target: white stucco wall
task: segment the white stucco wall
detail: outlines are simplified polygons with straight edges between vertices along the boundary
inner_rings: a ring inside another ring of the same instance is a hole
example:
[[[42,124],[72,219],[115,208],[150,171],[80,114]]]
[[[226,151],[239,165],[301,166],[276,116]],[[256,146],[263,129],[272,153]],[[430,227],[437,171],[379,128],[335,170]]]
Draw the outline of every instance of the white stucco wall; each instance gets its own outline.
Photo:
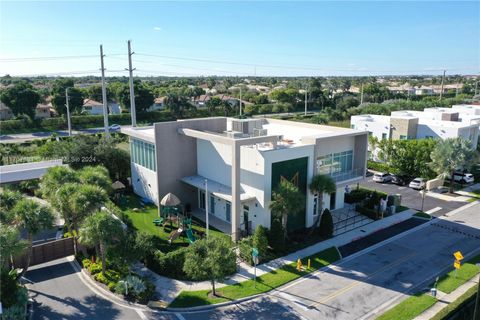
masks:
[[[354,125],[354,129],[363,131],[367,131],[372,132],[373,136],[377,137],[380,141],[382,138],[382,134],[385,133],[387,138],[391,137],[390,136],[390,117],[385,117],[375,118],[374,117],[375,121],[365,121],[365,117],[359,116],[351,116],[351,124]]]
[[[200,175],[223,184],[227,186],[231,186],[231,167],[232,153],[231,146],[199,139],[197,139],[197,173]]]
[[[155,172],[137,164],[131,162],[131,176],[133,188],[135,193],[142,197],[149,199],[158,205],[157,183],[156,172]]]

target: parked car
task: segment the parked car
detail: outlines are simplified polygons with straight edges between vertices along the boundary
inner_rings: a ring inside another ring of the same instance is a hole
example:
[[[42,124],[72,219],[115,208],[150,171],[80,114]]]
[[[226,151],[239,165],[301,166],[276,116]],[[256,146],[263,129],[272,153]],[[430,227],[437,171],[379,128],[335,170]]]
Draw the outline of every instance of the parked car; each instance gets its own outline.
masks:
[[[454,181],[457,182],[464,184],[468,183],[472,183],[474,182],[474,178],[473,174],[469,173],[454,172]],[[447,178],[451,179],[450,177]]]
[[[410,182],[411,178],[407,175],[392,175],[391,178],[392,176],[391,182],[397,185],[402,186],[406,185]]]
[[[117,124],[113,124],[109,126],[109,130],[112,131],[119,131],[121,128],[121,126]]]
[[[375,173],[373,177],[373,181],[381,183],[384,183],[391,182],[392,178],[392,176],[388,173]]]
[[[426,187],[426,183],[425,179],[421,178],[415,178],[409,183],[409,187],[414,189],[419,190],[424,189]]]

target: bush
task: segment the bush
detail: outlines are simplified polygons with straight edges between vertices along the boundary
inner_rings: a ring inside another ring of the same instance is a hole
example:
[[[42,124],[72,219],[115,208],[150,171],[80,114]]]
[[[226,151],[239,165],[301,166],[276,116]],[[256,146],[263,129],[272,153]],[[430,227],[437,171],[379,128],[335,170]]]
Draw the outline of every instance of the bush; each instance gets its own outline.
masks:
[[[267,229],[261,225],[260,225],[256,227],[253,237],[252,236],[253,247],[257,248],[259,252],[259,260],[261,261],[265,260],[268,255],[268,244]]]
[[[319,228],[319,235],[325,238],[329,238],[333,236],[333,226],[334,228],[332,216],[329,210],[326,208],[323,212]]]
[[[7,308],[15,304],[16,300],[17,292],[19,288],[18,284],[16,280],[17,275],[16,271],[10,271],[6,269],[1,269],[0,286],[0,296],[3,307]]]
[[[115,290],[115,288],[117,284],[117,282],[110,282],[107,285],[107,289],[108,287],[109,291],[114,292]]]
[[[246,237],[242,239],[238,242],[240,259],[250,265],[253,265],[252,249],[253,245],[253,241],[252,237]]]
[[[280,221],[277,219],[272,219],[271,226],[271,228],[268,234],[268,240],[270,245],[274,250],[279,251],[281,252],[284,248],[285,243],[284,241],[283,232],[283,228]]]
[[[93,275],[94,275],[102,271],[102,265],[100,264],[95,263],[91,263],[88,270],[89,270],[90,274]]]
[[[377,211],[373,209],[365,207],[366,206],[357,205],[356,207],[356,211],[370,218],[370,219],[377,220],[379,219],[379,215]]]
[[[179,248],[179,249],[165,254],[158,250],[154,253],[152,259],[148,259],[148,267],[154,271],[162,275],[173,278],[181,280],[189,280],[183,270],[183,266],[185,261],[185,255],[189,248]]]
[[[83,259],[82,262],[83,269],[84,268],[86,269],[89,270],[92,263],[90,259]]]

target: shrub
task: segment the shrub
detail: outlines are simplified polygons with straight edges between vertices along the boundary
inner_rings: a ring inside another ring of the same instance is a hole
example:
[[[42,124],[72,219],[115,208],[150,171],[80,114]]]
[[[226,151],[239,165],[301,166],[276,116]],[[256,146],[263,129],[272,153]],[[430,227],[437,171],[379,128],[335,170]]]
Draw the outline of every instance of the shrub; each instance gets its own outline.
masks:
[[[271,228],[269,233],[268,234],[268,240],[270,245],[274,250],[278,251],[282,251],[284,247],[285,244],[283,234],[283,228],[280,221],[277,219],[273,219],[271,224]]]
[[[246,237],[242,239],[238,242],[240,259],[250,265],[253,265],[252,249],[253,245],[253,241],[252,237]]]
[[[155,293],[155,285],[148,280],[135,275],[130,275],[120,281],[115,285],[114,290],[116,293],[121,294],[139,302],[144,303],[148,302]]]
[[[185,261],[185,255],[189,248],[181,248],[179,249],[165,254],[158,250],[153,254],[153,259],[149,259],[148,266],[154,271],[162,275],[173,278],[183,280],[189,280],[183,270],[183,266]]]
[[[367,163],[367,168],[373,170],[373,171],[386,172],[391,172],[392,170],[392,169],[389,165],[385,163],[377,162],[370,160],[368,160]]]
[[[253,243],[253,247],[257,248],[259,252],[259,256],[260,260],[265,260],[265,259],[268,255],[268,244],[267,229],[261,225],[260,225],[256,227],[254,234],[252,238]]]
[[[93,275],[94,275],[102,271],[102,265],[100,264],[95,263],[91,263],[88,270],[89,270],[90,274]]]
[[[16,303],[16,295],[19,287],[16,279],[17,275],[16,271],[10,271],[6,269],[1,270],[0,292],[0,296],[3,307],[8,308]]]
[[[329,238],[333,236],[333,226],[334,228],[332,216],[329,210],[326,208],[323,212],[319,228],[319,235],[325,238]]]
[[[370,208],[364,207],[366,206],[357,205],[356,207],[356,211],[374,220],[378,220],[379,218],[378,212],[375,210]]]
[[[87,269],[89,270],[92,263],[90,259],[84,259],[83,258],[82,263],[83,268]]]
[[[114,292],[115,290],[115,288],[117,284],[116,282],[110,282],[107,285],[107,289],[108,287],[109,291]]]

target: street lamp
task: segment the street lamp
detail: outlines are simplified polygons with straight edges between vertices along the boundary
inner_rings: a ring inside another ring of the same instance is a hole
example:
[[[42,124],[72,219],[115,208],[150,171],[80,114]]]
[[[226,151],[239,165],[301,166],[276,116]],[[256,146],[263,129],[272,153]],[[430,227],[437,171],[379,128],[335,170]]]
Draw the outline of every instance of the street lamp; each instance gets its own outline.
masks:
[[[68,86],[65,90],[66,100],[67,119],[68,129],[69,136],[73,135],[72,134],[71,125],[70,113],[69,106],[69,100],[68,91],[69,87]]]
[[[422,201],[421,210],[423,213],[424,208],[424,204],[425,196],[426,192],[425,189],[422,189],[420,192],[422,196]]]

